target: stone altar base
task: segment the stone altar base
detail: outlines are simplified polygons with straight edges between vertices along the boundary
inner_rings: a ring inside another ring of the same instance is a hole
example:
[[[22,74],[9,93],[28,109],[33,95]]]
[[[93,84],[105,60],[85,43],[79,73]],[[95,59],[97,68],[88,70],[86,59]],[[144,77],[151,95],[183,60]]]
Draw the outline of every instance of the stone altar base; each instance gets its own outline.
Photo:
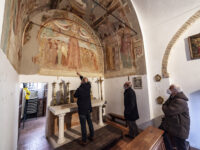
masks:
[[[78,112],[70,112],[72,113],[67,113],[64,118],[64,131],[68,130],[69,129],[74,128],[78,126],[80,126],[80,122]],[[54,116],[51,112],[50,114],[50,118],[51,126],[50,136],[55,135],[59,134],[58,133],[59,120],[58,116]],[[98,124],[99,116],[98,118],[99,114],[98,109],[97,107],[94,107],[92,113],[91,112],[91,117],[92,121],[96,123],[97,124]]]
[[[94,141],[92,142],[88,140],[88,144],[85,146],[84,147],[79,144],[80,139],[81,141],[81,135],[80,128],[79,126],[79,130],[75,129],[73,129],[72,128],[71,133],[67,132],[65,132],[65,137],[70,139],[68,141],[68,142],[62,146],[56,148],[56,150],[68,150],[66,149],[75,150],[106,150],[113,146],[115,144],[122,138],[122,134],[121,130],[120,130],[109,125],[107,125],[103,127],[96,130],[95,132]],[[94,125],[95,129],[97,127],[95,123]]]

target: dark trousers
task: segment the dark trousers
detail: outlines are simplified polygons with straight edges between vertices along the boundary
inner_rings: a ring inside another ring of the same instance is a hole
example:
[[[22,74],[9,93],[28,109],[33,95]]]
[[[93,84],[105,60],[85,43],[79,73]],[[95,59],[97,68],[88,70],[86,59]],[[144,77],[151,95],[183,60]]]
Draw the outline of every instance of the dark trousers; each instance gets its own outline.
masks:
[[[133,138],[137,136],[139,134],[137,125],[135,121],[131,121],[127,120],[127,122],[129,129],[129,136]]]
[[[186,141],[187,140],[176,137],[173,137],[174,142],[177,149],[178,150],[187,150],[187,146]]]
[[[86,142],[87,138],[87,134],[86,123],[86,119],[87,121],[87,125],[88,123],[90,133],[90,137],[93,137],[94,135],[94,130],[92,121],[90,115],[89,111],[88,114],[84,115],[83,114],[79,114],[80,123],[81,125],[82,139],[83,142]]]
[[[172,146],[170,137],[169,136],[165,131],[163,135],[163,139],[165,146],[166,150],[173,150],[173,146]]]
[[[165,144],[166,150],[173,150],[173,147],[176,147],[177,149],[178,150],[187,150],[187,144],[185,140],[186,139],[182,139],[177,137],[172,136],[168,137],[170,136],[165,132],[163,135],[163,139]],[[171,142],[171,141],[173,141],[173,146]]]

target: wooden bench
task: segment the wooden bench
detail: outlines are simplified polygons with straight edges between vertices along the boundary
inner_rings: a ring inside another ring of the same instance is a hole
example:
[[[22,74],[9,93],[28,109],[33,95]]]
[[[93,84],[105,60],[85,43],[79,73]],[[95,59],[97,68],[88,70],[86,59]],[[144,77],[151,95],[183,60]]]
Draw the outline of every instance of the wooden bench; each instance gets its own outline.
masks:
[[[118,119],[125,122],[125,127],[127,127],[127,122],[125,118],[124,117],[124,116],[112,113],[109,113],[109,117],[110,116],[112,121],[114,122],[118,122],[115,120]]]
[[[132,149],[137,150],[166,150],[165,147],[162,135],[163,135],[164,131],[154,127],[150,126],[147,128],[141,133],[130,142],[124,149],[125,150],[134,150]]]
[[[124,126],[114,122],[108,119],[106,119],[106,123],[111,125],[112,126],[117,128],[121,130],[122,132],[123,137],[125,134],[128,134],[129,130],[128,128]]]

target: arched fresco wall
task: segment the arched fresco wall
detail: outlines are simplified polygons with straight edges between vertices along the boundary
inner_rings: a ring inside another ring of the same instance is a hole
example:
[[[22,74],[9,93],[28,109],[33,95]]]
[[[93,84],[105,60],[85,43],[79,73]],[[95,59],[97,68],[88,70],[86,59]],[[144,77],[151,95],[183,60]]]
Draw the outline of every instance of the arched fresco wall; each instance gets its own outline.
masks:
[[[27,25],[24,33],[22,59],[20,69],[20,74],[36,74],[36,73],[48,75],[65,76],[70,76],[75,75],[76,71],[82,72],[89,76],[102,76],[104,72],[104,67],[103,50],[100,42],[98,38],[88,24],[80,18],[72,13],[60,10],[49,10],[51,11],[44,12],[37,15],[31,19],[28,25]]]

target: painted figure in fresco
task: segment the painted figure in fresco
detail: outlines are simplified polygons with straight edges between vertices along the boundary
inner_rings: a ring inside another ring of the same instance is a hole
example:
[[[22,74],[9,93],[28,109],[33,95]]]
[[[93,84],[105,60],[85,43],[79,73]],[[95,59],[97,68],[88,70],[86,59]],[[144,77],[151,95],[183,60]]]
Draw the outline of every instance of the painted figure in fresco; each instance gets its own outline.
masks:
[[[61,65],[62,57],[62,51],[59,39],[58,41],[58,45],[57,54],[57,64],[60,65]]]
[[[115,57],[114,59],[115,55],[115,50],[114,52],[115,49],[111,46],[107,46],[106,50],[106,54],[107,68],[109,70],[115,70]]]
[[[80,57],[80,50],[78,42],[79,41],[75,38],[71,37],[69,40],[68,49],[67,62],[67,66],[72,69],[77,69],[81,68]]]
[[[61,48],[62,56],[61,64],[64,66],[67,66],[67,45],[63,42],[60,47]]]
[[[44,55],[46,55],[46,59],[48,64],[56,65],[57,63],[57,56],[58,54],[57,53],[58,45],[56,41],[51,39],[48,39],[49,49],[46,49],[49,51]]]
[[[96,56],[92,51],[91,54],[91,60],[94,62],[92,62],[94,66],[95,71],[98,71],[98,66],[96,58]]]
[[[78,69],[84,71],[93,71],[91,72],[99,71],[98,53],[95,52],[96,48],[96,46],[87,43],[86,40],[88,41],[92,40],[88,32],[83,28],[77,24],[69,20],[56,20],[52,22],[54,23],[50,23],[45,26],[51,29],[44,28],[41,32],[41,36],[42,41],[40,43],[41,48],[42,46],[43,52],[42,56],[44,59],[44,63],[45,67],[55,66],[59,65],[59,69],[61,67],[72,70],[76,70]],[[55,31],[59,31],[60,32],[55,32]]]
[[[78,41],[79,40],[75,37],[79,36],[80,29],[81,28],[74,24],[65,24],[62,22],[58,22],[55,24],[63,30],[68,32],[68,34],[72,35],[69,37],[68,48],[66,63],[66,66],[67,64],[68,68],[73,69],[79,69],[81,68],[80,55],[80,49]]]
[[[120,49],[122,63],[124,68],[131,68],[132,66],[132,59],[131,54],[132,56],[131,52],[132,48],[131,47],[131,38],[128,37],[123,34],[123,36],[121,38],[121,51]]]

